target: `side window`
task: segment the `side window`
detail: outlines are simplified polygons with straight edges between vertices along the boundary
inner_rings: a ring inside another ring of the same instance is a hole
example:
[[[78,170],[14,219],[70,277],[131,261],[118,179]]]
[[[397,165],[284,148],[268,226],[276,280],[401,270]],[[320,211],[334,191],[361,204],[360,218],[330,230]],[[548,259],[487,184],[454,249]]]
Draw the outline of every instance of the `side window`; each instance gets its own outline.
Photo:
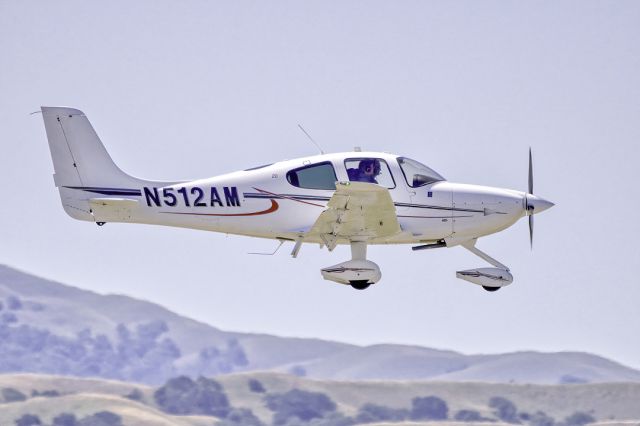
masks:
[[[337,179],[333,165],[329,162],[324,162],[295,169],[288,172],[286,176],[289,183],[294,186],[302,188],[313,189],[335,190],[335,183]]]
[[[374,183],[389,189],[395,188],[395,182],[388,166],[384,160],[375,158],[353,158],[351,159],[346,159],[345,164],[348,176],[350,181],[357,181]]]

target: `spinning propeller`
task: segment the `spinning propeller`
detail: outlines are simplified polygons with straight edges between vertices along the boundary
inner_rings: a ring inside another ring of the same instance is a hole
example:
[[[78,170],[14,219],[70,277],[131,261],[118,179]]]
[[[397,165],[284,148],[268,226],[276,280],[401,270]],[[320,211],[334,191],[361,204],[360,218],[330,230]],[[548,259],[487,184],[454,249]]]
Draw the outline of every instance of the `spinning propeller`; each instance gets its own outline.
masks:
[[[525,197],[525,210],[528,217],[530,236],[530,244],[532,249],[533,242],[534,215],[554,206],[554,203],[533,195],[533,176],[532,155],[531,148],[529,148],[529,159],[528,182],[528,191]]]

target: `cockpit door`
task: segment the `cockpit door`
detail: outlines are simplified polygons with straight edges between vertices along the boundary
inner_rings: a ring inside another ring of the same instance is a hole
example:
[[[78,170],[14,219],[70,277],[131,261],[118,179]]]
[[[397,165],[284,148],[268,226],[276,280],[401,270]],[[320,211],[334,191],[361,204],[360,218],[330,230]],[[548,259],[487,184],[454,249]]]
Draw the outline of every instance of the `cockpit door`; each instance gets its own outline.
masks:
[[[398,170],[399,178],[406,190],[410,202],[405,205],[403,210],[397,213],[402,226],[411,232],[415,236],[424,241],[439,240],[449,236],[453,233],[452,191],[450,185],[438,174],[431,169],[413,160],[398,157]]]
[[[344,159],[344,165],[347,177],[349,181],[374,183],[388,189],[394,202],[395,207],[397,212],[405,210],[410,202],[410,197],[406,190],[406,186],[402,183],[402,174],[395,161],[389,161],[379,157],[366,155],[359,157],[352,157]]]

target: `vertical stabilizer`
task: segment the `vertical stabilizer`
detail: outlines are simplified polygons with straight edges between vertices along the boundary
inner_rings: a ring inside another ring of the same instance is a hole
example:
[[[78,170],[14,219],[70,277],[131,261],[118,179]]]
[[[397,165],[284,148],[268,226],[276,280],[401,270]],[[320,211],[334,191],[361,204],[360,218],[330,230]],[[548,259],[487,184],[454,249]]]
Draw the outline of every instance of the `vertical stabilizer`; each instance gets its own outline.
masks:
[[[88,200],[89,198],[87,190],[93,189],[104,190],[112,189],[118,191],[139,187],[142,181],[126,174],[116,166],[85,115],[82,111],[76,109],[64,107],[41,107],[47,136],[55,171],[54,181],[60,192],[62,203],[67,213],[74,218],[84,220],[93,220]]]
[[[85,115],[82,111],[76,109],[63,107],[41,107],[50,149],[54,165],[56,186],[85,186],[89,187],[127,185],[138,180],[126,174],[116,166]]]

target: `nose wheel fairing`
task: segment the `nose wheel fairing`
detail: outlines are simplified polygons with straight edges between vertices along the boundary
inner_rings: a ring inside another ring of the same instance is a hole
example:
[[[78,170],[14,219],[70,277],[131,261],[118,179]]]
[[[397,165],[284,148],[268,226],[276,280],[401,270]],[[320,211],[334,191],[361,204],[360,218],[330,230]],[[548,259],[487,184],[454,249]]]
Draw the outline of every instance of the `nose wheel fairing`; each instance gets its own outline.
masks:
[[[456,277],[461,279],[483,287],[486,291],[496,291],[501,288],[510,284],[513,282],[513,276],[507,266],[501,263],[487,254],[475,247],[476,239],[460,244],[465,248],[474,254],[491,264],[494,267],[487,267],[470,269],[456,272]]]

